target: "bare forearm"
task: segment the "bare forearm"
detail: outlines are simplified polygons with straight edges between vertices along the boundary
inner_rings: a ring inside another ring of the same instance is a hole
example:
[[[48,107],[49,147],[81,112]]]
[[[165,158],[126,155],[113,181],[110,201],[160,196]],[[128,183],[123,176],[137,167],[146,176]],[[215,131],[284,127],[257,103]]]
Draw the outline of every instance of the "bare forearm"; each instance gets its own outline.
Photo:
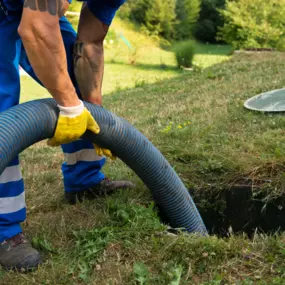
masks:
[[[58,20],[53,16],[45,16],[45,18],[39,19],[37,14],[29,9],[24,9],[21,23],[18,30],[30,62],[36,74],[43,84],[58,103],[63,106],[74,106],[79,104],[79,100],[76,94],[75,89],[68,74],[65,50],[60,32]]]
[[[98,20],[90,11],[87,5],[83,4],[78,30],[78,36],[74,51],[74,69],[77,81],[81,92],[84,99],[94,104],[102,105],[102,84],[104,68],[104,58],[103,41],[107,33],[109,26]]]
[[[76,42],[74,49],[74,69],[77,81],[81,92],[84,99],[94,104],[102,105],[102,85],[104,66],[104,62],[103,45],[101,44],[88,43]]]

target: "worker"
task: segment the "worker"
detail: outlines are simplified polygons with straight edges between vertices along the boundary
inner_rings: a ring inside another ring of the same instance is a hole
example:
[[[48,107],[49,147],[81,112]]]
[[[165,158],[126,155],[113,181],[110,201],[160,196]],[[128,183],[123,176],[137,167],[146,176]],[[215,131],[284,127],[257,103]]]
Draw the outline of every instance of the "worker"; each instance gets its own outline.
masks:
[[[112,152],[79,138],[88,130],[98,134],[101,128],[84,105],[85,101],[102,106],[102,83],[104,64],[103,42],[114,17],[117,11],[125,0],[93,0],[83,1],[77,33],[64,16],[72,0],[0,0],[0,112],[19,104],[20,86],[19,65],[40,84],[45,87],[57,103],[59,114],[54,136],[47,140],[47,144],[52,147],[61,146],[65,157],[62,167],[65,200],[72,205],[86,193],[99,193],[134,187],[133,183],[129,181],[110,181],[101,170],[107,157],[114,158]],[[24,235],[20,225],[26,218],[26,210],[24,185],[19,164],[19,158],[17,155],[0,176],[0,264],[4,269],[27,270],[36,269],[42,262],[39,252],[34,248]]]

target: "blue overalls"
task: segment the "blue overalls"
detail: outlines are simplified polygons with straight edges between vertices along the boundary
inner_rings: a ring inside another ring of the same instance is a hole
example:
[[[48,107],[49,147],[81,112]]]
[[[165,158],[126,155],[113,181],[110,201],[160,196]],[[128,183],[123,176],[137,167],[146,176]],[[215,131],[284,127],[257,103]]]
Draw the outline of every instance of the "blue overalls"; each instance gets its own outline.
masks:
[[[19,104],[20,90],[20,84],[19,65],[33,78],[39,83],[41,83],[34,73],[28,59],[21,40],[17,32],[21,17],[23,6],[23,0],[0,0],[0,113],[13,106]],[[65,161],[62,165],[62,169],[64,186],[64,191],[80,191],[93,186],[99,183],[104,179],[104,175],[101,171],[106,159],[97,155],[92,144],[83,140],[79,140],[69,144],[61,145],[65,156]],[[24,185],[18,159],[18,155],[7,167],[0,176],[0,242],[17,234],[23,231],[20,225],[26,218],[26,210]],[[108,0],[104,1],[92,0],[87,1],[89,9],[93,12],[95,16],[105,23],[109,25],[112,21],[116,11],[125,0]],[[76,89],[78,89],[73,71],[72,53],[73,47],[76,37],[76,33],[66,18],[62,17],[60,20],[60,27],[67,57],[69,75]]]

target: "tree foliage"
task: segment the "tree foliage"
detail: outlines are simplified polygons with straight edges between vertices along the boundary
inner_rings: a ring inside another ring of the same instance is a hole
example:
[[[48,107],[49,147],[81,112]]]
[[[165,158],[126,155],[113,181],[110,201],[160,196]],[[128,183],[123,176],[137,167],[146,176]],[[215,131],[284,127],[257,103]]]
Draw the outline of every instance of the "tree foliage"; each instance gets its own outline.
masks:
[[[285,0],[271,0],[267,1],[263,0],[234,0],[236,1],[228,0],[226,2],[225,10],[220,11],[224,18],[225,22],[224,26],[219,30],[219,38],[232,45],[236,48],[276,48],[280,50],[285,50]]]
[[[195,25],[199,16],[200,8],[201,4],[201,0],[177,0],[176,5],[177,23],[175,28],[176,34],[175,38],[178,39],[184,39],[191,38],[193,34],[193,31],[195,27]]]
[[[215,43],[217,41],[216,37],[218,30],[219,27],[223,26],[223,18],[221,14],[219,13],[219,9],[223,9],[225,5],[225,0],[202,0],[201,5],[201,9],[198,21],[196,27],[195,31],[195,35],[197,39],[203,42]]]
[[[174,35],[174,23],[176,18],[175,11],[175,0],[152,0],[146,11],[144,24],[149,31],[156,33],[168,39],[172,38]]]
[[[125,3],[119,10],[118,15],[123,18],[127,18],[138,23],[147,29],[150,33],[162,36],[167,39],[187,39],[192,37],[194,27],[199,15],[201,0],[131,0]]]

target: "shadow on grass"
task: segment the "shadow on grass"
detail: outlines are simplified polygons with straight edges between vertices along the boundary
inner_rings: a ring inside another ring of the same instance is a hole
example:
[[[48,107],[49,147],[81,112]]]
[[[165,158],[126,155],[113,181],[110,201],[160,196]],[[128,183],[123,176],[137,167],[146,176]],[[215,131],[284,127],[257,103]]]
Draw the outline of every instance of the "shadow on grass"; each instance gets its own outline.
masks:
[[[163,64],[149,64],[137,63],[132,65],[125,62],[114,61],[108,60],[109,61],[105,61],[105,63],[110,64],[117,65],[134,67],[143,70],[158,70],[171,71],[175,71],[179,73],[180,73],[181,70],[175,66],[171,66]]]
[[[232,54],[234,50],[230,45],[225,45],[203,44],[196,44],[196,54],[203,55],[216,55],[227,56]]]
[[[196,42],[194,45],[195,45],[195,54],[200,55],[218,55],[225,56],[232,55],[234,51],[234,49],[232,46],[224,44],[208,44]],[[160,48],[166,51],[174,52],[173,51],[175,44],[175,43],[174,43],[170,46],[164,47],[166,46],[161,45]],[[180,44],[178,43],[180,42],[176,43],[177,44]]]
[[[199,55],[228,56],[232,54],[234,50],[231,46],[227,45],[216,45],[208,44],[210,45],[201,44],[197,44],[195,54]],[[180,73],[183,71],[174,65],[160,64],[146,64],[142,63],[130,64],[125,62],[119,61],[106,60],[105,63],[110,64],[125,66],[130,66],[143,70],[153,70],[174,71],[178,73]],[[168,49],[171,50],[171,48]]]

